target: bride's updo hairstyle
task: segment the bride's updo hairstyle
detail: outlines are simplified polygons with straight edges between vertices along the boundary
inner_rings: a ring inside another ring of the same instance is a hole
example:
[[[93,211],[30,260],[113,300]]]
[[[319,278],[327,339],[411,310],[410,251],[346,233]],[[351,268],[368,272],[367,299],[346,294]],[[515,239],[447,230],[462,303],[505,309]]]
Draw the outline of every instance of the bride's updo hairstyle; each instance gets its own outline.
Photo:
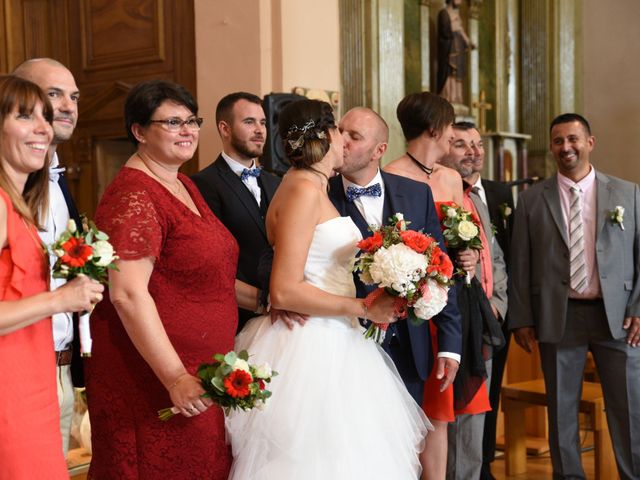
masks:
[[[279,117],[279,132],[284,144],[286,156],[293,168],[308,169],[323,158],[329,150],[331,141],[330,140],[329,130],[336,128],[335,120],[332,108],[328,103],[318,100],[303,99],[291,103],[282,110]]]

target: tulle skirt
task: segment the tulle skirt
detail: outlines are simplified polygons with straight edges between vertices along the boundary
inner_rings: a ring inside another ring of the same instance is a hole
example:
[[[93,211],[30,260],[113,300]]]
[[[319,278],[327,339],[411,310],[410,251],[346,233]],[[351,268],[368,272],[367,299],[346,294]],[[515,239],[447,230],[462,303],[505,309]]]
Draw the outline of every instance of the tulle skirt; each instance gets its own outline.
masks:
[[[259,317],[250,321],[236,339],[236,350],[248,349],[251,363],[267,362],[279,373],[268,387],[273,392],[264,409],[247,412],[232,412],[226,421],[234,458],[230,480],[297,480],[374,479],[415,480],[420,474],[419,454],[428,430],[433,429],[422,411],[406,390],[391,360],[374,341],[363,338],[361,327],[353,328],[346,319],[313,318],[290,331],[282,321],[272,325],[268,317]]]

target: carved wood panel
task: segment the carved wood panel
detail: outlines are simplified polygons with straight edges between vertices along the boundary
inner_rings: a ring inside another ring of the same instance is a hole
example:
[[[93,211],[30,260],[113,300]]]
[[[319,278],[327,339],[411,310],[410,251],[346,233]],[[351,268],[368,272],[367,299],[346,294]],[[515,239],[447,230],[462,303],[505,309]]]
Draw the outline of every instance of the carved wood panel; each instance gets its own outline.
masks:
[[[90,215],[94,213],[105,179],[97,176],[112,169],[98,168],[96,161],[110,163],[109,147],[116,145],[113,162],[121,162],[124,149],[120,141],[126,139],[123,117],[124,100],[130,87],[143,80],[161,78],[181,84],[196,95],[194,4],[191,0],[0,0],[0,75],[9,73],[26,59],[37,57],[53,57],[69,67],[81,92],[81,99],[78,126],[71,140],[59,146],[58,151],[62,163],[67,167],[70,186],[80,210]],[[188,163],[183,170],[188,174],[197,171],[197,158]]]

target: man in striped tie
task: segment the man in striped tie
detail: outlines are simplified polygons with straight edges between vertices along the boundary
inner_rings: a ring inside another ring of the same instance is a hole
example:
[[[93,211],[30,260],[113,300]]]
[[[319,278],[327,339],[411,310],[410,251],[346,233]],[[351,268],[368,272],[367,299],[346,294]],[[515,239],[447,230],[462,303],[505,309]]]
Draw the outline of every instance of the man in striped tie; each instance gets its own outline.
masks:
[[[552,121],[550,132],[551,148],[559,173],[521,193],[516,212],[512,242],[510,308],[509,324],[519,345],[531,353],[537,341],[547,391],[550,446],[554,478],[586,478],[581,464],[578,410],[587,351],[592,351],[601,381],[605,399],[606,412],[620,478],[640,478],[640,416],[636,410],[640,404],[640,348],[640,271],[640,191],[638,185],[598,172],[589,161],[595,142],[588,121],[578,114],[563,114]]]

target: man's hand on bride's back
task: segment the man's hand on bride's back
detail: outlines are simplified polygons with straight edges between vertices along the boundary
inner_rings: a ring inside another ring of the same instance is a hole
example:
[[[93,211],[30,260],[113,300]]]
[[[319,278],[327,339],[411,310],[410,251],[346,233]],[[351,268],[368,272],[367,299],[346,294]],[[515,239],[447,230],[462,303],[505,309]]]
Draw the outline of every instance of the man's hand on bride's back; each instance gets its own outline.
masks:
[[[274,309],[272,308],[269,313],[271,317],[272,324],[276,323],[278,320],[282,321],[286,324],[289,329],[293,329],[294,325],[297,323],[303,326],[308,318],[308,316],[300,313],[282,310]]]
[[[396,298],[384,293],[374,300],[368,309],[366,317],[376,323],[395,323],[398,319],[396,313],[395,304]]]

